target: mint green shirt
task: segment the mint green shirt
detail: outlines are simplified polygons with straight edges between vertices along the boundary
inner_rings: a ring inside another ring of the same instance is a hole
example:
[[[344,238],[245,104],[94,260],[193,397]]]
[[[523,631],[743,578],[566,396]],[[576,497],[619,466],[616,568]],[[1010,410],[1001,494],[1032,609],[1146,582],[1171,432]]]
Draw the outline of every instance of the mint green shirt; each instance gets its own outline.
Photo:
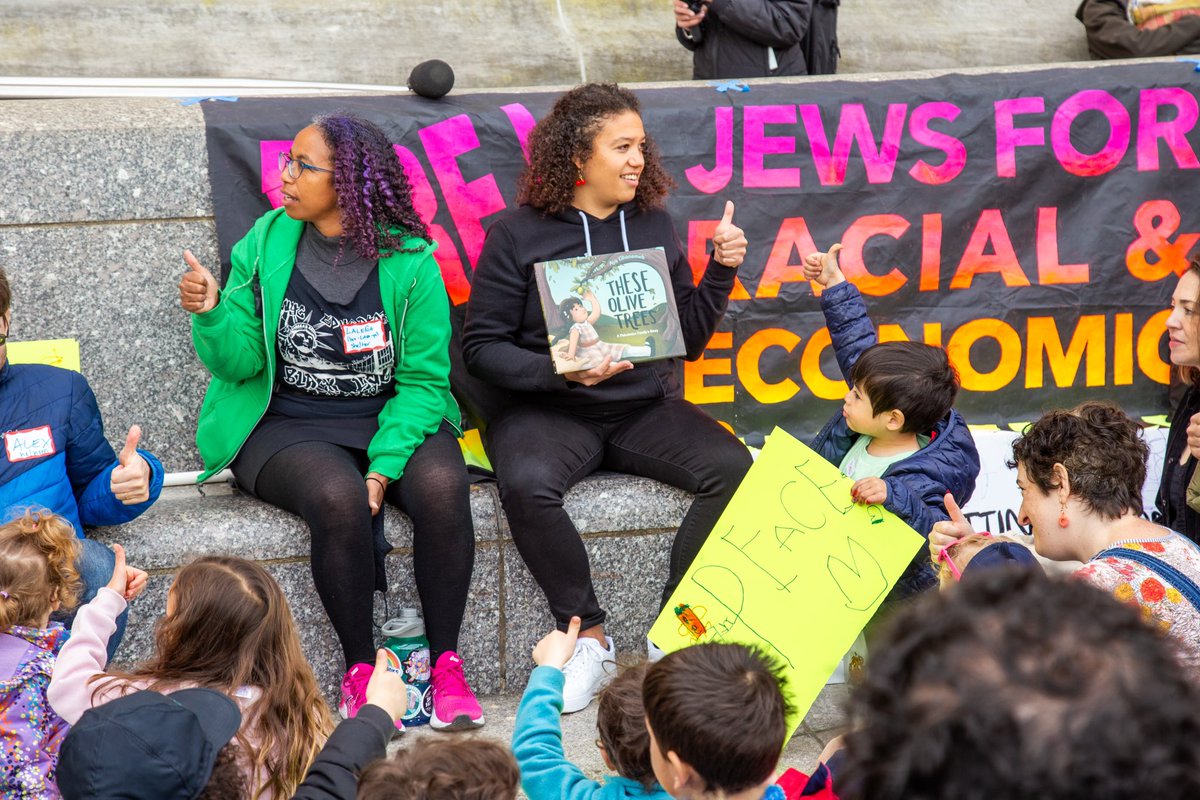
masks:
[[[849,477],[855,479],[870,477],[882,477],[891,465],[912,455],[916,450],[906,451],[885,456],[876,456],[867,452],[867,448],[873,440],[871,436],[859,435],[839,465],[840,470]],[[927,435],[917,435],[918,449],[925,447],[932,440]]]

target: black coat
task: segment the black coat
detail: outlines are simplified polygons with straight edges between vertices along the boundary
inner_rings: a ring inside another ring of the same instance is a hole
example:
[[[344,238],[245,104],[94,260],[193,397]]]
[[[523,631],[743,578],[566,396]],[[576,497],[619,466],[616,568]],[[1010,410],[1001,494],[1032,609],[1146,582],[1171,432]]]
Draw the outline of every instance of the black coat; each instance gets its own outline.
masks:
[[[369,763],[385,756],[387,743],[395,732],[394,722],[382,708],[367,703],[361,707],[355,717],[340,722],[312,764],[292,800],[354,800],[358,792],[358,780],[363,770]]]
[[[1153,521],[1186,536],[1193,541],[1200,542],[1200,516],[1186,504],[1186,488],[1197,465],[1196,459],[1188,459],[1185,465],[1180,465],[1179,459],[1185,448],[1187,439],[1186,430],[1192,416],[1200,411],[1200,388],[1190,385],[1173,412],[1164,460],[1163,470],[1152,516]]]
[[[1171,24],[1148,30],[1140,30],[1129,20],[1125,0],[1083,0],[1075,14],[1085,27],[1089,51],[1092,57],[1098,59],[1140,58],[1200,53],[1200,16],[1186,16]]]
[[[808,74],[804,46],[813,13],[814,0],[712,0],[703,23],[687,32],[676,27],[677,37],[682,45],[693,52],[693,79],[724,79],[803,75]],[[771,70],[769,49],[774,51],[777,67]]]

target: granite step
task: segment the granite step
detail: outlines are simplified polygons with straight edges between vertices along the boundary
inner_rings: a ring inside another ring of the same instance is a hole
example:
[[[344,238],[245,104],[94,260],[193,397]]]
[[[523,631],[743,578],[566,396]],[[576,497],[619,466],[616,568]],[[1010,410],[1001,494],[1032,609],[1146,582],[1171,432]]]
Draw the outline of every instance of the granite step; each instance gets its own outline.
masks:
[[[103,542],[124,544],[130,563],[151,572],[147,590],[132,604],[129,626],[117,660],[125,663],[145,658],[151,650],[154,624],[164,612],[167,590],[178,567],[203,554],[236,555],[259,562],[281,583],[297,622],[304,648],[326,697],[335,701],[342,670],[340,650],[312,583],[309,560],[309,533],[300,519],[227,486],[166,488],[157,503],[139,519],[120,527],[95,529],[91,534]],[[608,628],[621,652],[644,655],[644,637],[656,614],[660,589],[666,579],[669,547],[676,529],[692,498],[688,494],[648,479],[601,473],[584,480],[567,495],[565,506],[580,530],[589,553],[597,592],[609,614]],[[472,486],[471,501],[476,537],[476,563],[459,645],[471,684],[482,694],[521,691],[532,666],[528,658],[534,644],[553,625],[546,603],[515,548],[502,513],[495,483],[485,482]],[[387,559],[388,594],[376,594],[375,619],[377,627],[405,606],[419,607],[412,575],[412,525],[405,515],[389,505],[384,528],[394,549]],[[364,567],[362,580],[372,580],[370,567]]]

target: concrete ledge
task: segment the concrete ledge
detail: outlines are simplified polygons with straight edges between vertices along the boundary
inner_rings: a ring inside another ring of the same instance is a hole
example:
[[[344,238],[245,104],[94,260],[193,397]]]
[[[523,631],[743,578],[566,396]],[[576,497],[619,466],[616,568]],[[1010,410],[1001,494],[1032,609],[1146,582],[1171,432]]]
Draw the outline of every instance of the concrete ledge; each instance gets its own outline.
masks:
[[[167,590],[178,567],[203,554],[234,555],[260,562],[282,585],[299,627],[303,645],[326,697],[335,702],[342,669],[340,649],[311,581],[308,530],[300,519],[222,485],[167,489],[154,507],[139,519],[118,528],[102,528],[91,532],[99,541],[124,544],[131,563],[152,572],[147,591],[133,604],[127,636],[117,659],[123,662],[142,660],[152,651],[153,627],[165,610]],[[591,476],[568,493],[566,507],[582,533],[592,562],[593,576],[602,604],[608,609],[610,633],[622,651],[645,655],[644,636],[655,617],[673,535],[692,498],[689,494],[650,480],[608,473]],[[475,484],[470,495],[476,535],[476,563],[459,645],[473,686],[482,693],[522,690],[532,665],[528,657],[533,645],[553,624],[544,599],[515,548],[502,513],[495,483]],[[419,606],[412,574],[412,533],[409,518],[389,505],[385,527],[394,549],[387,561],[389,594],[376,596],[375,620],[378,627],[402,606]],[[369,569],[364,568],[363,580],[371,580]]]

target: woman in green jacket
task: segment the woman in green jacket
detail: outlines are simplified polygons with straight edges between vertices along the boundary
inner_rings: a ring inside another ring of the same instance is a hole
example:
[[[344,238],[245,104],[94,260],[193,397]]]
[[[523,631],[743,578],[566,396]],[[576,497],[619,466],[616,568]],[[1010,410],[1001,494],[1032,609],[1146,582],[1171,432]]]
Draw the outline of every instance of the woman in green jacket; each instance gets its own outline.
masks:
[[[414,576],[424,612],[433,665],[433,727],[478,728],[484,716],[464,677],[457,642],[473,568],[474,540],[466,470],[456,438],[460,416],[449,389],[450,308],[427,228],[413,208],[410,185],[385,134],[371,122],[348,116],[324,116],[302,130],[279,161],[283,207],[264,214],[232,251],[232,270],[224,291],[189,251],[183,255],[190,268],[179,284],[182,307],[191,313],[195,350],[212,375],[199,418],[197,441],[206,469],[202,480],[229,465],[241,489],[303,518],[311,530],[311,561],[315,586],[343,649],[347,670],[341,686],[343,716],[355,715],[376,659],[372,620],[373,590],[386,591],[381,505],[386,498],[413,518]]]

